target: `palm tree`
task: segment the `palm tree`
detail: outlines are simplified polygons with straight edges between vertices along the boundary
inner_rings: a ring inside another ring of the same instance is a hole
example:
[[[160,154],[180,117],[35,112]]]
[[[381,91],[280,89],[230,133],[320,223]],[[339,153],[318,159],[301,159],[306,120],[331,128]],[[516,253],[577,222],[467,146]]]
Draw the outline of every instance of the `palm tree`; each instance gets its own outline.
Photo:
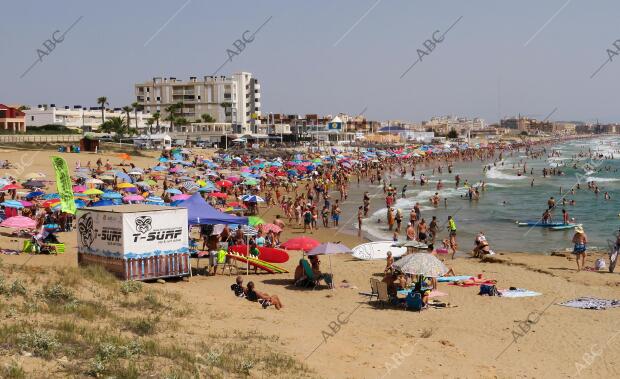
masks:
[[[176,114],[177,114],[178,110],[182,110],[183,106],[183,102],[177,102],[179,103],[172,104],[165,108],[166,112],[168,112],[168,116],[164,119],[167,121],[170,121],[171,125],[170,129],[172,132],[175,123],[178,124],[177,118],[178,118]]]
[[[160,129],[159,121],[161,116],[161,114],[159,111],[155,111],[157,112],[153,113],[151,120],[154,120],[156,123],[157,132],[159,133]]]
[[[124,125],[123,120],[119,117],[113,117],[108,120],[107,120],[101,125],[100,130],[105,133],[111,133],[113,132],[121,136],[124,130]]]
[[[134,113],[135,125],[137,131],[138,128],[138,121],[137,112],[143,110],[142,104],[138,102],[134,102],[130,105],[133,107]]]
[[[130,112],[134,110],[133,109],[131,106],[124,106],[123,108],[122,106],[122,111],[126,113],[127,119],[126,117],[126,122],[127,130],[131,129],[130,128]]]
[[[216,122],[215,118],[213,118],[210,114],[206,114],[206,113],[201,115],[201,120],[206,123],[212,123]]]
[[[102,125],[105,121],[105,106],[108,105],[109,105],[107,97],[103,96],[97,99],[97,105],[98,103],[101,107],[102,117]]]

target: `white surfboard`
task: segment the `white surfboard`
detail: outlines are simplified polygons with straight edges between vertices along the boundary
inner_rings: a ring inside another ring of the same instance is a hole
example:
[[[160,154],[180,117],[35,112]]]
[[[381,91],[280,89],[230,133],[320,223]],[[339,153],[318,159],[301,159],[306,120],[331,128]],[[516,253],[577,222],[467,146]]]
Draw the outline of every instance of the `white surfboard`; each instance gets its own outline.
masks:
[[[376,242],[365,243],[357,246],[352,249],[353,253],[353,257],[362,260],[372,260],[387,259],[387,253],[389,250],[394,258],[404,255],[407,251],[407,247],[393,247],[394,242],[390,241],[378,241]]]

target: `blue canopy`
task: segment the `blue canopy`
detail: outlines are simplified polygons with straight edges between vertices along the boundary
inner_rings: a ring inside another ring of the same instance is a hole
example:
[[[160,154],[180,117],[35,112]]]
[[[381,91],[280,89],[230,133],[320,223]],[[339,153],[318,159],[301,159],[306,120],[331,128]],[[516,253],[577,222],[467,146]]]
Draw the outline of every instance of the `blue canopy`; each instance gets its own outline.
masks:
[[[196,193],[189,198],[176,205],[180,207],[184,207],[188,209],[188,221],[190,225],[197,225],[208,224],[212,225],[217,224],[237,224],[248,225],[249,222],[247,217],[239,217],[222,212],[209,205],[202,197],[199,193]]]
[[[100,200],[96,202],[91,203],[90,206],[92,207],[105,206],[114,205],[115,204],[112,200],[106,199],[102,200]]]

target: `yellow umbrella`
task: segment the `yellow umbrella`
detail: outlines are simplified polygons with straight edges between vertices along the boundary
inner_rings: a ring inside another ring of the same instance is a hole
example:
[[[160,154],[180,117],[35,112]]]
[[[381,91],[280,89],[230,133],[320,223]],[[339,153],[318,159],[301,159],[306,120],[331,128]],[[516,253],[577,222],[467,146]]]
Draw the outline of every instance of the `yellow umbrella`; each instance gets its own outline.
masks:
[[[100,190],[95,188],[90,188],[83,192],[83,194],[88,195],[99,195],[103,194],[103,191]]]
[[[123,189],[126,188],[132,188],[136,187],[132,184],[128,183],[121,183],[117,185],[117,188]]]
[[[200,179],[195,182],[200,186],[203,187],[207,185],[206,181]]]

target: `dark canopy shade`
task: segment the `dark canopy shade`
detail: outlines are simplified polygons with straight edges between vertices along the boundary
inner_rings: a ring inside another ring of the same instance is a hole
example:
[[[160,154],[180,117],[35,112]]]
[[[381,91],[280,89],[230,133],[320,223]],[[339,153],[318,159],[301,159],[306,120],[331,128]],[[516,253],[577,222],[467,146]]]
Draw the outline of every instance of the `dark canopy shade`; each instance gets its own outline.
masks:
[[[201,197],[200,193],[196,193],[189,198],[177,204],[177,206],[187,208],[188,210],[188,221],[190,225],[203,225],[208,224],[212,225],[217,224],[233,224],[248,225],[248,217],[239,217],[222,212],[214,208],[210,205]]]

